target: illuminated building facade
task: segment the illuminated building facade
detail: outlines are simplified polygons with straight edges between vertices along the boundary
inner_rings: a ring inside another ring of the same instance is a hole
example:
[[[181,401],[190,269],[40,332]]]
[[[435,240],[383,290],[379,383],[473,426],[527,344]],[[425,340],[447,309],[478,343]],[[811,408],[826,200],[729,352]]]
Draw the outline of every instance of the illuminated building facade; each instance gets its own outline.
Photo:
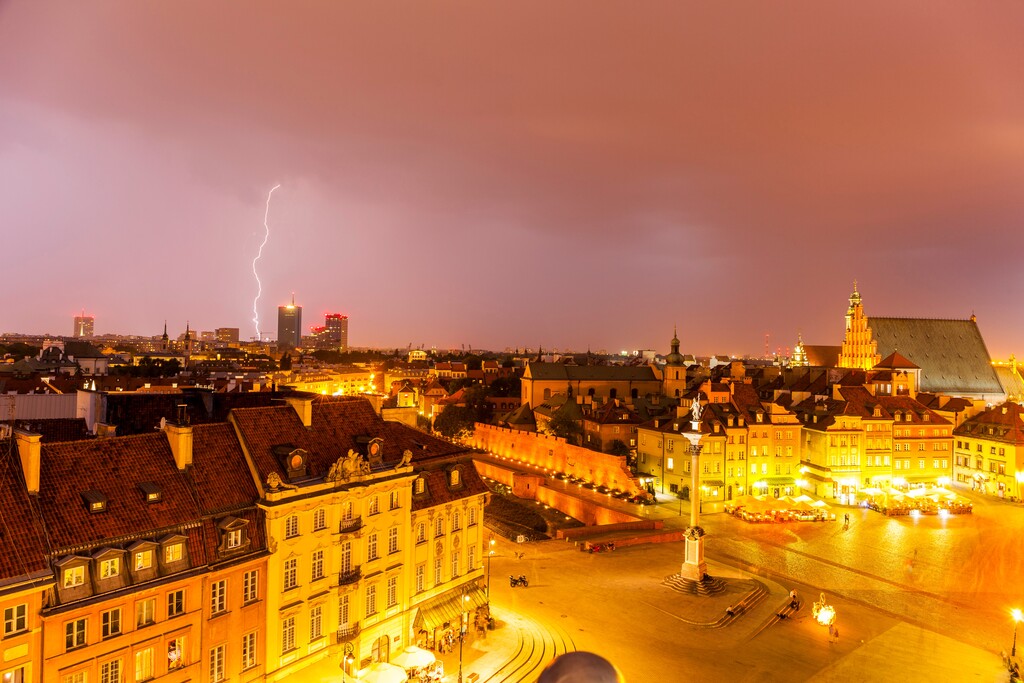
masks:
[[[263,661],[256,649],[265,637],[266,552],[263,517],[256,505],[256,490],[231,427],[223,423],[196,427],[168,424],[162,432],[52,444],[41,443],[36,434],[18,433],[17,446],[27,492],[34,496],[39,518],[28,532],[46,526],[45,557],[51,571],[51,587],[36,612],[40,644],[35,666],[43,670],[32,679],[68,683],[136,680],[199,681],[262,681]]]
[[[90,338],[94,336],[94,326],[95,320],[94,316],[87,316],[84,312],[79,316],[74,316],[74,322],[73,337],[78,338]]]
[[[342,352],[347,352],[349,348],[348,333],[348,316],[336,313],[328,313],[325,317],[325,326],[328,340],[333,344],[336,349]]]
[[[214,333],[215,341],[230,344],[237,344],[240,339],[240,332],[239,328],[216,328]]]
[[[452,617],[449,605],[468,595],[467,609],[484,604],[478,584],[483,575],[483,510],[487,490],[462,448],[378,417],[369,403],[361,399],[319,399],[301,396],[287,398],[288,406],[234,410],[230,418],[260,486],[272,556],[268,572],[267,614],[275,616],[275,627],[267,635],[264,653],[267,680],[283,680],[328,657],[340,662],[347,645],[353,647],[355,660],[347,672],[349,676],[377,661],[387,661],[409,644],[432,643]]]
[[[291,304],[278,307],[278,331],[277,340],[279,346],[291,348],[296,348],[301,346],[301,325],[302,307],[295,304],[293,295]]]
[[[1014,497],[1021,500],[1024,490],[1024,408],[1016,402],[1007,402],[1000,405],[991,407],[979,414],[966,420],[955,430],[954,483],[959,486],[1000,498]]]

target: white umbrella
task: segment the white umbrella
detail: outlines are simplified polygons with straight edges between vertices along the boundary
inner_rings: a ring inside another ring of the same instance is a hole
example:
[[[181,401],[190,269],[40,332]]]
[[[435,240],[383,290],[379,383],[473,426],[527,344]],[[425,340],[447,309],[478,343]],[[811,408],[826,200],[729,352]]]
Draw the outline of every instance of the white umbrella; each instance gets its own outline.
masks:
[[[404,683],[408,680],[408,676],[405,670],[400,667],[389,663],[377,662],[361,672],[357,680],[372,683]]]
[[[391,663],[399,666],[405,669],[416,668],[420,668],[428,666],[436,661],[436,656],[430,651],[412,645],[405,648],[403,652],[391,659]]]
[[[809,504],[816,508],[826,509],[830,509],[831,506],[823,501],[819,500],[814,501]]]

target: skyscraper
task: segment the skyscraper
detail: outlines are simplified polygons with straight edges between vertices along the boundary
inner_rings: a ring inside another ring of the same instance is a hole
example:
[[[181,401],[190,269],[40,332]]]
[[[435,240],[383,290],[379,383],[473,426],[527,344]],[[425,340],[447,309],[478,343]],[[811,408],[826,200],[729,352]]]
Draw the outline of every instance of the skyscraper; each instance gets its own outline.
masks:
[[[73,337],[77,338],[92,337],[94,334],[94,316],[86,316],[83,310],[82,315],[74,317],[74,326]]]
[[[348,316],[337,313],[328,313],[325,317],[325,325],[329,341],[339,351],[344,352],[348,352]]]
[[[292,302],[288,305],[278,307],[278,335],[277,340],[279,346],[294,348],[300,346],[301,342],[301,319],[302,307],[295,305],[293,293]]]

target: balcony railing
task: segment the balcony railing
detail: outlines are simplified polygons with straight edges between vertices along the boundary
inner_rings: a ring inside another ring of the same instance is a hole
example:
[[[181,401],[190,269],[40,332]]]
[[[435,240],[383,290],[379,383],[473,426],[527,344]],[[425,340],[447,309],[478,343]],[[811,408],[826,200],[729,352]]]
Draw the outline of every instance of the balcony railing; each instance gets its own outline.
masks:
[[[360,629],[358,623],[344,626],[337,629],[335,641],[338,645],[353,640],[359,633]]]
[[[361,576],[361,567],[357,567],[347,572],[343,572],[339,573],[339,585],[346,585],[354,583],[360,580]]]
[[[339,526],[339,533],[344,534],[356,532],[361,529],[362,523],[361,517],[356,517],[352,519],[342,521]]]

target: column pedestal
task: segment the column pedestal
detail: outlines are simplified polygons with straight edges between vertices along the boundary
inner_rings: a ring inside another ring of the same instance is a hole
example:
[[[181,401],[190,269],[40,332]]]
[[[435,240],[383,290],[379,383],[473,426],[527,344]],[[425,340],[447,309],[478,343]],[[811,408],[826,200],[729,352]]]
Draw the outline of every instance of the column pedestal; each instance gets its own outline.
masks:
[[[707,565],[704,555],[704,531],[699,527],[689,527],[686,533],[684,562],[681,567],[680,576],[685,579],[700,582],[707,574]]]

